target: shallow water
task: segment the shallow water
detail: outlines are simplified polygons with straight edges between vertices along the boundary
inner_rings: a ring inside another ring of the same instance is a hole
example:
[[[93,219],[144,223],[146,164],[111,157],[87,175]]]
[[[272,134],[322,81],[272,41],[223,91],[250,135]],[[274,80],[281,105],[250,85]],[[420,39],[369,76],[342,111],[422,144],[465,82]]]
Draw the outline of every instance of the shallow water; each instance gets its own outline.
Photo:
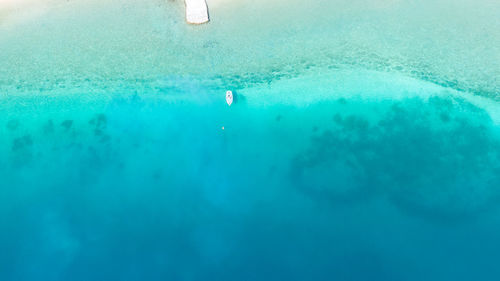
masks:
[[[484,75],[485,80],[462,77],[457,66],[434,63],[435,74],[428,79],[408,70],[415,66],[396,59],[404,69],[380,68],[371,55],[349,59],[325,38],[335,57],[324,51],[278,48],[284,39],[274,23],[260,23],[264,34],[248,34],[247,41],[208,41],[208,34],[222,40],[232,33],[240,40],[254,19],[246,19],[239,25],[223,25],[224,21],[236,20],[226,12],[241,5],[213,1],[212,24],[197,28],[184,27],[177,2],[148,2],[147,6],[126,0],[129,5],[101,6],[75,2],[45,9],[44,16],[2,26],[0,80],[0,258],[0,280],[498,280],[500,273],[496,262],[500,259],[500,108],[494,97],[499,83],[493,78],[495,59],[489,61],[483,69],[471,68],[464,72]],[[337,13],[360,13],[367,17],[381,17],[379,9],[410,9],[396,1],[380,1],[378,5],[359,12],[363,2],[354,2]],[[321,31],[300,19],[291,25],[305,32],[285,40],[313,45],[311,38],[337,34],[334,30]],[[117,9],[129,16],[149,15],[150,22],[125,25],[121,17],[110,12]],[[93,21],[80,16],[70,22],[72,5],[83,5],[82,15],[95,15]],[[487,15],[497,6],[486,2],[477,5],[478,14]],[[224,102],[225,89],[234,89],[236,100],[230,108]],[[157,28],[156,41],[138,31],[146,26]],[[257,12],[282,8],[279,1],[266,10],[260,5],[252,6]],[[445,84],[449,70],[455,70],[454,85]],[[25,53],[29,48],[34,60],[29,61],[15,55]],[[277,21],[299,14],[299,5]],[[82,26],[81,33],[66,33],[63,29]],[[36,46],[29,43],[37,37],[50,38]],[[202,49],[181,52],[191,42]],[[487,54],[479,50],[478,57],[487,61]],[[319,21],[329,14],[318,10]],[[94,14],[96,7],[107,7],[102,12]],[[494,24],[477,24],[487,30]],[[166,36],[178,32],[176,41]],[[104,22],[109,22],[105,29],[96,28]],[[422,63],[426,58],[412,57]]]

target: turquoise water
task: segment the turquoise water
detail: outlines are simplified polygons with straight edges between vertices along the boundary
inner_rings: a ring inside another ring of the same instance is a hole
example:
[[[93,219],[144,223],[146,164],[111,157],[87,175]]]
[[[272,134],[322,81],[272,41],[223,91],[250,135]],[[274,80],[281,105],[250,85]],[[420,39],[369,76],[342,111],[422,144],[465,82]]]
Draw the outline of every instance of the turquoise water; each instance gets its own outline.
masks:
[[[324,10],[316,10],[316,18],[299,17],[302,3],[275,19],[280,24],[295,16],[296,21],[285,27],[275,22],[262,22],[262,16],[282,8],[280,0],[270,7],[259,2],[223,5],[212,0],[212,24],[198,27],[184,26],[180,2],[146,1],[142,3],[129,0],[120,4],[84,3],[51,4],[23,22],[0,21],[0,60],[0,228],[0,280],[498,280],[500,252],[500,114],[494,52],[498,45],[482,46],[467,35],[442,47],[407,36],[387,47],[377,32],[370,37],[369,20],[385,18],[388,22],[378,22],[387,34],[406,34],[429,8],[412,12],[396,32],[390,19],[405,17],[396,12],[412,10],[413,4],[377,0],[372,7],[360,0],[334,9],[330,2],[312,1],[313,7],[327,5]],[[485,35],[499,23],[486,21],[498,7],[490,2],[478,3],[475,10],[464,0],[458,10],[471,8],[465,18],[478,19],[470,28],[497,44],[499,35]],[[228,13],[237,8],[260,15],[256,20]],[[235,103],[229,108],[224,99],[227,88],[235,91]],[[454,23],[439,22],[441,30],[460,32]],[[458,54],[477,60],[453,62],[446,59]],[[432,34],[437,42],[445,42],[439,32]],[[384,46],[371,46],[370,39]],[[482,69],[472,65],[484,61]],[[318,20],[329,25],[317,27]]]

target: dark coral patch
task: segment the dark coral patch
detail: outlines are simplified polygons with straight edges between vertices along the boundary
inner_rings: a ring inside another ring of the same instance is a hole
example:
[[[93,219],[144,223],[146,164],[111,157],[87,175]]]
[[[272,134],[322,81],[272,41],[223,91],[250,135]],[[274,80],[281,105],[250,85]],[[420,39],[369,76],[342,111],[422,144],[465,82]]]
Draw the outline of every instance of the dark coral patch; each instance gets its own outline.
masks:
[[[500,203],[500,151],[500,140],[491,128],[492,123],[488,115],[464,101],[456,100],[453,104],[448,100],[432,98],[427,101],[412,99],[394,104],[380,122],[372,123],[361,115],[333,115],[334,127],[320,135],[312,137],[310,148],[298,155],[292,163],[291,175],[300,190],[314,197],[332,201],[336,203],[365,198],[375,194],[383,194],[394,202],[402,211],[435,220],[451,221],[473,216],[485,210],[492,209]]]
[[[98,114],[89,121],[89,124],[93,125],[95,129],[105,129],[107,125],[107,119],[106,115],[101,113],[102,114]]]
[[[98,114],[91,119],[88,123],[90,124],[93,129],[95,137],[96,136],[102,136],[107,126],[107,119],[106,115],[101,113],[102,114]]]
[[[23,149],[26,147],[32,146],[33,142],[31,136],[29,135],[25,135],[25,136],[14,139],[12,145],[12,151],[18,151]]]
[[[61,125],[65,130],[69,130],[72,126],[73,124],[73,120],[66,120],[62,122]]]

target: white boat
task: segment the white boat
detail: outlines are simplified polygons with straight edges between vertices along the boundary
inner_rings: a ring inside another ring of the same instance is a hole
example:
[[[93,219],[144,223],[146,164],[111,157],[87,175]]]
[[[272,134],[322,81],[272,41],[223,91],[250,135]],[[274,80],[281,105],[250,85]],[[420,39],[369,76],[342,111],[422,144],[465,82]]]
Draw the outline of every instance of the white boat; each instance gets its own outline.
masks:
[[[231,105],[233,102],[233,95],[232,91],[228,90],[226,93],[226,101],[229,107],[230,105],[231,107]]]
[[[185,0],[186,12],[186,21],[191,24],[202,24],[208,22],[209,20],[208,8],[205,0]]]

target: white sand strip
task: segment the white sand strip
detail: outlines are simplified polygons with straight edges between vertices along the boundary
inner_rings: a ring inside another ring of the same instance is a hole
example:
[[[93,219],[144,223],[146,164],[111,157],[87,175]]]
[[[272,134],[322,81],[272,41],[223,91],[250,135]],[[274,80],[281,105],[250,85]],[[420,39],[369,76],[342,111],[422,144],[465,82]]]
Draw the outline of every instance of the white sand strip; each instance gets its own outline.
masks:
[[[209,21],[208,8],[206,3],[205,0],[185,0],[186,12],[186,21],[191,24],[201,24],[205,23]]]

